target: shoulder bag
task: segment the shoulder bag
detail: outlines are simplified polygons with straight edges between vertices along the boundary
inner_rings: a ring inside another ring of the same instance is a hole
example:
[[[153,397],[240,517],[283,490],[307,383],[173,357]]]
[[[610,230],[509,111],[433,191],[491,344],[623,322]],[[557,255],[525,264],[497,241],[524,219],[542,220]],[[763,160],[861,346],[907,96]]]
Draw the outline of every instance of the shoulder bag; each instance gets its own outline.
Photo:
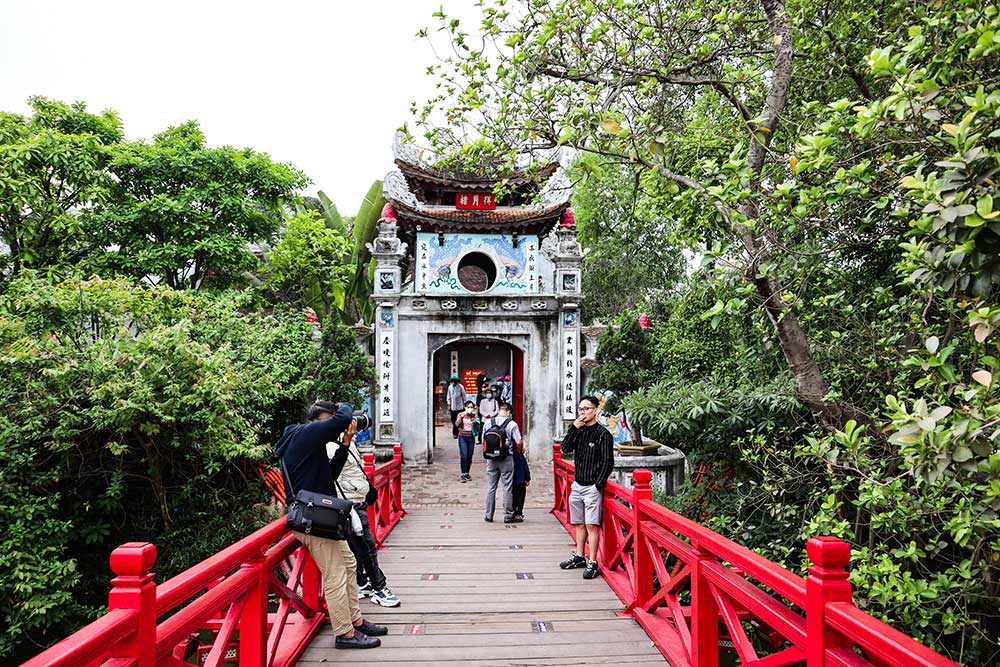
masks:
[[[349,500],[308,490],[296,491],[292,488],[289,495],[291,499],[285,523],[290,530],[329,539],[345,540],[352,529],[351,513],[355,505]],[[290,486],[292,478],[288,475],[282,458],[280,464]]]

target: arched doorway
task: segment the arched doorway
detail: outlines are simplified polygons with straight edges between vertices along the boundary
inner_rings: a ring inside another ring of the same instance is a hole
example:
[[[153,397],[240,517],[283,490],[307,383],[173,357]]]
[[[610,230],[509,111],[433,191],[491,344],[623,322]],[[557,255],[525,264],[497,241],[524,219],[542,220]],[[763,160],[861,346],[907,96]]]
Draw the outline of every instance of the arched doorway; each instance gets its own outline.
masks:
[[[524,365],[524,349],[510,341],[499,338],[476,336],[451,339],[432,351],[430,374],[432,385],[429,431],[430,461],[434,461],[434,448],[443,444],[452,445],[456,442],[446,401],[447,384],[452,374],[457,375],[467,394],[467,399],[475,401],[477,390],[476,378],[484,374],[492,385],[501,376],[510,378],[510,401],[514,418],[522,428],[526,428],[524,405],[525,388]]]

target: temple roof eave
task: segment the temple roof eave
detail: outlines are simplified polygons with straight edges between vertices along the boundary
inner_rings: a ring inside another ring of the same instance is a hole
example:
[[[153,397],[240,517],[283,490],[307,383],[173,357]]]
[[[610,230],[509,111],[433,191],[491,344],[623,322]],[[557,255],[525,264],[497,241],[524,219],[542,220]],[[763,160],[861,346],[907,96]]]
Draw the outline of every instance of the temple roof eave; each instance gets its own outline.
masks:
[[[412,187],[413,182],[418,182],[435,187],[453,189],[457,191],[493,191],[498,183],[505,180],[505,185],[515,189],[536,182],[543,182],[552,176],[557,170],[559,166],[557,162],[548,163],[532,173],[518,172],[505,179],[500,177],[488,177],[480,175],[457,174],[449,173],[421,164],[416,164],[397,158],[394,162]]]
[[[514,208],[501,208],[487,211],[446,209],[425,207],[414,207],[406,203],[387,196],[388,201],[393,205],[401,227],[426,227],[430,230],[452,233],[489,233],[502,232],[507,233],[546,234],[554,228],[569,205],[568,201],[538,209]]]

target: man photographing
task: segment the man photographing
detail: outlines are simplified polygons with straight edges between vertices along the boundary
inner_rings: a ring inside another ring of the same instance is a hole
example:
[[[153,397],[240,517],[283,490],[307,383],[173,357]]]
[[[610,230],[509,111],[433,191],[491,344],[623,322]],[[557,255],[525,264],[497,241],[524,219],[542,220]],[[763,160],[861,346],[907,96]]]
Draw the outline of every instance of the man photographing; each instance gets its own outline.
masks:
[[[560,569],[584,568],[583,578],[592,579],[598,576],[597,552],[600,538],[603,503],[603,491],[614,465],[613,437],[610,432],[596,421],[599,399],[592,396],[585,396],[580,399],[578,417],[569,428],[562,444],[562,453],[574,453],[575,476],[569,497],[570,523],[576,526],[576,550],[570,558],[560,563]],[[589,552],[584,550],[589,545]]]
[[[352,405],[318,401],[309,408],[305,424],[294,424],[286,427],[275,448],[276,455],[281,459],[286,495],[296,490],[304,489],[337,497],[336,480],[344,466],[357,426],[352,414]],[[388,628],[367,622],[360,612],[356,574],[356,560],[346,541],[320,537],[300,532],[292,533],[306,547],[322,573],[326,601],[337,648],[375,648],[382,642],[374,635],[385,635]],[[332,460],[328,459],[326,444],[342,436]]]

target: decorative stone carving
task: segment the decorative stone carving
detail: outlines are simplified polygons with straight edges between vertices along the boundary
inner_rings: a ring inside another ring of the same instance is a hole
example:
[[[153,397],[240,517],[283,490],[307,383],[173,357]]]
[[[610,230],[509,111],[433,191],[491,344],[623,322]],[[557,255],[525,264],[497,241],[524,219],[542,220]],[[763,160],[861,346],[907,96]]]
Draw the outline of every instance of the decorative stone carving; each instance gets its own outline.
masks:
[[[473,310],[483,311],[488,310],[489,306],[488,302],[484,300],[475,300],[472,304]]]
[[[394,168],[386,174],[383,180],[383,192],[386,199],[398,201],[414,208],[420,208],[421,204],[411,190],[404,176],[399,170]]]
[[[422,310],[426,309],[426,301],[422,299],[414,299],[411,304],[414,309],[418,310]]]
[[[457,309],[458,305],[457,301],[453,299],[445,299],[440,302],[441,308],[444,310],[453,310]]]
[[[403,132],[398,131],[395,133],[392,147],[394,158],[413,164],[420,164],[424,162],[424,156],[428,157],[431,163],[435,161],[433,154],[429,150],[419,147],[414,140]]]
[[[518,310],[518,302],[515,300],[506,300],[501,303],[501,308],[506,311],[514,311]]]
[[[546,310],[548,306],[547,301],[539,299],[541,300],[536,300],[531,303],[532,310]]]

